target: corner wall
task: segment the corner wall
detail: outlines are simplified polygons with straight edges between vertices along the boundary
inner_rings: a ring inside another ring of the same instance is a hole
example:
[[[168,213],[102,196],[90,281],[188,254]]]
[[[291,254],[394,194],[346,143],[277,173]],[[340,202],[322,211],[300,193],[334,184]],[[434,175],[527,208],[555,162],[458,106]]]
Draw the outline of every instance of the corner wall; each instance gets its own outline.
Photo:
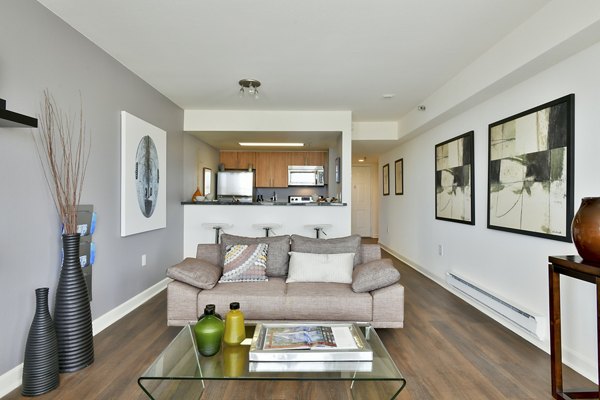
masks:
[[[574,199],[576,212],[582,197],[600,195],[600,157],[599,113],[600,95],[600,44],[596,44],[583,51],[436,126],[381,157],[379,168],[386,163],[392,165],[395,159],[404,158],[404,196],[380,196],[380,242],[424,273],[445,286],[445,272],[452,271],[493,291],[513,304],[529,310],[536,314],[548,317],[548,255],[577,254],[573,244],[487,229],[487,168],[488,124],[571,93],[575,93],[575,186]],[[436,144],[471,130],[475,131],[475,226],[435,220],[434,163],[434,148]],[[595,291],[592,285],[569,278],[562,278],[563,360],[591,380],[597,381],[597,353]],[[549,325],[545,341],[541,341],[501,318],[490,315],[526,339],[549,352]],[[444,256],[438,256],[437,245],[444,246]]]
[[[96,262],[93,267],[93,287],[92,318],[97,319],[164,279],[166,267],[181,260],[181,244],[183,240],[183,207],[178,203],[182,200],[183,111],[34,0],[9,0],[2,2],[0,17],[0,97],[6,98],[9,110],[33,116],[37,116],[43,90],[48,89],[66,110],[77,113],[82,100],[86,124],[92,135],[92,147],[81,202],[94,205],[99,219],[94,237],[97,248]],[[0,303],[3,327],[0,331],[0,376],[22,363],[28,330],[34,313],[35,299],[34,290],[39,287],[50,287],[49,301],[52,314],[60,266],[60,226],[31,136],[38,131],[26,128],[0,128],[0,186],[2,190],[0,209],[2,220],[0,227]],[[120,110],[125,110],[167,131],[167,228],[120,238]],[[141,254],[147,255],[147,267],[141,268]]]

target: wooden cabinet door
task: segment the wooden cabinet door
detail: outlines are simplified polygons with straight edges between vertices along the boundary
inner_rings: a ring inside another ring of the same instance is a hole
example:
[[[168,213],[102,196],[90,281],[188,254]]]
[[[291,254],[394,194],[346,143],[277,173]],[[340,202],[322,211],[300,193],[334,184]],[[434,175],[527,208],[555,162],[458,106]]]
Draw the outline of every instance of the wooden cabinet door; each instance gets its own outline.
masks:
[[[272,187],[288,187],[288,153],[284,152],[273,152],[270,157],[271,159],[270,163],[271,163],[273,182]]]
[[[248,169],[249,167],[256,168],[255,164],[256,162],[256,153],[254,152],[238,152],[237,167],[237,168],[242,169]]]
[[[223,164],[226,169],[233,169],[237,168],[237,152],[233,151],[221,151],[220,154],[220,163]]]
[[[257,187],[272,187],[272,180],[270,164],[270,160],[269,153],[263,152],[256,152],[255,155],[256,174],[255,178]]]
[[[307,164],[305,165],[318,166],[323,166],[327,165],[327,152],[319,151],[315,151],[313,152],[307,152]]]
[[[307,152],[288,152],[288,165],[299,166],[307,165],[306,163],[307,159],[307,155],[306,157]]]

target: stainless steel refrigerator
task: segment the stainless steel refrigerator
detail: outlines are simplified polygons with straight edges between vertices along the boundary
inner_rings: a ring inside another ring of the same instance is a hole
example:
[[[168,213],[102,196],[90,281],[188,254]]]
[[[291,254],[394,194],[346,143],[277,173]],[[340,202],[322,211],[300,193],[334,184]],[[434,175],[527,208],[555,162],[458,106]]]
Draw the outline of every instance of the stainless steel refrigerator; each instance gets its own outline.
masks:
[[[254,197],[255,181],[255,173],[245,170],[227,170],[217,172],[216,190],[218,200],[223,201],[229,201],[252,202]]]

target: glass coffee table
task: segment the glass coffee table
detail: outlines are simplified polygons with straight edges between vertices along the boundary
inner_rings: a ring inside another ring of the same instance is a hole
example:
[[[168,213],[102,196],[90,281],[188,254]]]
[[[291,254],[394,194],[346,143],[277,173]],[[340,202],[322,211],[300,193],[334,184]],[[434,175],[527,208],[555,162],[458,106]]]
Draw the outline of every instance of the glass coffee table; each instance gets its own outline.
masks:
[[[181,331],[138,380],[138,384],[150,399],[200,399],[210,381],[256,381],[277,382],[282,381],[335,383],[352,399],[395,399],[404,387],[406,382],[375,331],[370,325],[359,326],[373,352],[373,361],[334,362],[330,361],[320,362],[250,362],[248,356],[250,345],[230,346],[223,345],[219,353],[211,357],[205,357],[198,353],[192,324],[184,327]],[[246,338],[252,338],[256,326],[248,325],[246,329]]]

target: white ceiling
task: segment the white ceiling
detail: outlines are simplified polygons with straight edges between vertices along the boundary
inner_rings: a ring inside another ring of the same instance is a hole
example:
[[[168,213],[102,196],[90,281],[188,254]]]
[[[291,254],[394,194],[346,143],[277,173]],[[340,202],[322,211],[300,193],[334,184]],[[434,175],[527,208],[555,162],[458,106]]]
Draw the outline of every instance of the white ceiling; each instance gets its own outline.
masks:
[[[381,121],[398,120],[493,45],[546,4],[547,0],[255,0],[37,0],[183,109],[317,110],[352,110],[353,121]],[[262,81],[260,100],[239,98],[238,81],[243,78],[253,78]],[[384,99],[383,94],[393,94],[392,99]]]

